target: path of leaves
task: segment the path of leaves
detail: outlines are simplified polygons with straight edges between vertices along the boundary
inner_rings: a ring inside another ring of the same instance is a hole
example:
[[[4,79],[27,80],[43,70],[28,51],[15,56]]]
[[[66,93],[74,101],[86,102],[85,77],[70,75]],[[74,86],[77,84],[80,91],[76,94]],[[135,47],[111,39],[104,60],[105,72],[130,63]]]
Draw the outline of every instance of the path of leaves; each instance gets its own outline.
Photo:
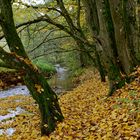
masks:
[[[12,137],[1,136],[0,139],[3,140],[41,140],[87,140],[136,140],[140,139],[140,114],[139,110],[140,102],[140,79],[138,78],[133,82],[131,84],[127,85],[122,89],[118,90],[113,97],[107,98],[106,95],[108,91],[107,87],[107,83],[101,83],[98,76],[93,73],[88,71],[85,75],[89,78],[82,84],[72,91],[60,97],[60,103],[65,119],[63,123],[59,123],[56,129],[56,131],[51,134],[50,137],[40,137],[39,124],[39,112],[37,111],[37,107],[34,102],[30,97],[26,97],[20,96],[10,97],[6,99],[0,99],[1,113],[5,114],[7,109],[10,107],[14,108],[19,106],[30,112],[30,114],[22,114],[14,118],[13,121],[6,124],[0,124],[0,127],[3,128],[11,127],[16,128],[16,132],[14,133]],[[22,102],[14,102],[18,99],[22,100]],[[140,69],[138,69],[138,73],[140,74]]]

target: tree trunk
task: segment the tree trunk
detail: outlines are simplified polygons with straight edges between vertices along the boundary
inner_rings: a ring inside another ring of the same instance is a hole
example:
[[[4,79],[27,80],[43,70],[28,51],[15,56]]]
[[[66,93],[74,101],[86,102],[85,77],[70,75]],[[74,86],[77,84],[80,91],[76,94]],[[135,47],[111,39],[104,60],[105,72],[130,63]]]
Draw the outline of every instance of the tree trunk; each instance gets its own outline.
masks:
[[[87,48],[91,48],[91,46],[87,46],[85,47],[82,42],[75,40],[79,48],[84,51],[84,54],[88,56],[88,57],[92,62],[94,66],[98,69],[102,83],[103,82],[107,81],[105,79],[106,74],[105,71],[105,70],[101,62],[100,57],[96,49],[96,47],[94,44],[92,48],[94,51],[95,55],[95,59],[93,58],[90,52],[89,53]],[[81,62],[85,62],[82,64],[86,64],[85,60]]]
[[[128,20],[128,16],[127,12],[126,7],[127,2],[125,1],[120,2],[120,0],[114,0],[116,1],[109,0],[109,3],[112,16],[115,32],[115,36],[117,47],[119,54],[118,52],[119,59],[122,65],[124,72],[128,75],[131,71],[133,67],[137,65],[137,61],[135,56],[133,43],[133,39],[131,31],[130,22]],[[114,10],[117,9],[119,10]]]
[[[114,34],[114,27],[113,27],[111,15],[110,10],[108,6],[109,6],[107,1],[106,1],[107,3],[102,3],[102,1],[100,0],[96,0],[97,7],[97,11],[99,20],[100,31],[99,36],[100,40],[100,44],[102,48],[102,59],[104,62],[104,63],[107,73],[110,85],[110,88],[109,95],[112,95],[113,93],[116,89],[116,84],[121,81],[121,77],[120,70],[121,72],[120,66],[119,66],[117,61],[118,55]]]
[[[100,29],[99,24],[99,17],[98,19],[97,9],[96,0],[83,0],[83,3],[85,7],[86,16],[86,20],[90,30],[91,34],[94,35],[98,36],[99,34]]]
[[[79,52],[80,60],[80,67],[83,68],[87,66],[87,62],[86,53],[85,53],[81,51]]]
[[[54,131],[56,124],[57,121],[61,121],[63,120],[63,116],[61,112],[56,94],[52,91],[43,75],[39,72],[37,68],[33,66],[27,55],[25,51],[22,43],[16,31],[15,25],[14,25],[12,9],[11,4],[9,0],[0,0],[0,23],[2,27],[6,40],[11,51],[11,53],[6,52],[1,48],[0,47],[0,51],[2,55],[0,57],[4,62],[20,71],[23,71],[25,74],[24,79],[27,86],[29,90],[31,95],[36,101],[38,103],[41,116],[41,134],[44,135],[48,135],[53,131]]]
[[[107,72],[108,77],[110,84],[110,90],[109,95],[113,95],[111,94],[118,88],[119,88],[124,85],[124,83],[122,79],[121,73],[126,74],[126,76],[131,72],[132,68],[138,64],[139,64],[138,60],[136,59],[136,55],[135,55],[132,29],[132,25],[129,18],[130,14],[131,9],[130,8],[130,0],[121,0],[123,1],[117,0],[83,0],[86,10],[86,16],[90,31],[94,39],[96,35],[96,40],[95,41],[96,45],[96,48],[98,53]],[[98,54],[97,56],[96,60],[98,58]]]
[[[136,12],[134,12],[135,18],[135,33],[136,35],[134,39],[135,43],[134,44],[136,45],[135,49],[136,47],[135,51],[136,49],[136,55],[139,61],[140,61],[140,1],[136,0],[135,3],[134,11]]]
[[[41,134],[44,135],[48,135],[53,131],[55,130],[57,120],[58,121],[62,121],[63,119],[63,118],[60,107],[59,106],[57,96],[52,90],[49,86],[44,77],[36,72],[31,71],[31,72],[26,73],[24,80],[26,85],[30,91],[30,93],[32,96],[36,101],[38,103],[41,117]]]
[[[97,65],[98,70],[100,74],[101,82],[106,82],[106,78],[105,77],[106,75],[105,68],[104,68],[102,63],[101,62],[100,56],[97,50],[96,49],[95,53]],[[96,47],[96,46],[95,45],[95,47]]]
[[[95,42],[94,38],[95,34],[97,36],[99,36],[100,27],[99,26],[99,20],[97,12],[96,2],[95,0],[91,0],[87,1],[88,0],[83,0],[83,2],[85,6],[86,17],[87,23],[89,27],[89,29],[93,38],[94,43]],[[93,45],[95,51],[96,63],[97,68],[100,74],[101,80],[103,82],[105,82],[105,78],[106,74],[103,64],[101,63],[102,59],[101,61],[100,51],[101,51],[98,47],[97,43],[96,45]]]

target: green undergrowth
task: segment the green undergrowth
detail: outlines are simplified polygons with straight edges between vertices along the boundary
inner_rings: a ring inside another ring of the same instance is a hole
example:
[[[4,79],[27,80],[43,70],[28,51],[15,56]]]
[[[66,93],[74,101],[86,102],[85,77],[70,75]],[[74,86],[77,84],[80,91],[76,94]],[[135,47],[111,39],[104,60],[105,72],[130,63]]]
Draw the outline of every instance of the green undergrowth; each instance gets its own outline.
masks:
[[[43,74],[50,73],[56,73],[56,69],[55,68],[52,64],[48,64],[47,62],[41,61],[35,61],[37,62],[33,62],[42,72]]]
[[[74,70],[73,71],[72,76],[74,77],[78,77],[84,73],[86,69],[84,68],[79,68],[81,67],[78,68]]]

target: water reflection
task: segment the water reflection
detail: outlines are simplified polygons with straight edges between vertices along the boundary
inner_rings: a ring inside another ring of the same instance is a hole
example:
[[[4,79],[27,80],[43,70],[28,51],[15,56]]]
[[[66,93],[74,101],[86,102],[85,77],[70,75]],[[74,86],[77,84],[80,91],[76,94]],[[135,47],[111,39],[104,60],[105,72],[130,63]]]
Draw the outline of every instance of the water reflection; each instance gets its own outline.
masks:
[[[57,73],[53,76],[49,82],[50,85],[56,93],[64,92],[65,91],[69,90],[73,88],[72,77],[71,79],[71,74],[68,68],[62,67],[58,64],[55,65],[57,72]]]

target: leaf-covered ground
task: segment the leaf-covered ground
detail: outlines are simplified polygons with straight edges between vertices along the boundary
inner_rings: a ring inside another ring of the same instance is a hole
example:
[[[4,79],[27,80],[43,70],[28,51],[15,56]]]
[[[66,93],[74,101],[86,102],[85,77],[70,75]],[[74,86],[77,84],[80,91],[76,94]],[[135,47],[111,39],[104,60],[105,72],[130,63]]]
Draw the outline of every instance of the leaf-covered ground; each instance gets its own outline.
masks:
[[[65,118],[63,122],[58,124],[56,131],[51,134],[50,137],[40,137],[39,122],[39,114],[37,106],[34,102],[31,97],[19,96],[9,97],[5,99],[0,99],[0,108],[1,106],[0,114],[6,114],[9,107],[15,109],[18,105],[31,113],[26,114],[26,113],[19,115],[12,119],[13,121],[9,120],[6,124],[1,122],[0,127],[4,129],[11,127],[16,129],[16,131],[13,135],[9,137],[5,136],[0,136],[0,140],[52,140],[99,140],[136,140],[140,139],[140,114],[139,110],[140,104],[140,77],[139,77],[134,81],[130,84],[117,91],[113,97],[107,98],[108,87],[106,83],[101,83],[98,75],[93,72],[88,70],[81,79],[81,85],[80,85],[72,91],[65,94],[60,97],[60,102],[61,108]],[[140,75],[140,67],[136,73]]]

